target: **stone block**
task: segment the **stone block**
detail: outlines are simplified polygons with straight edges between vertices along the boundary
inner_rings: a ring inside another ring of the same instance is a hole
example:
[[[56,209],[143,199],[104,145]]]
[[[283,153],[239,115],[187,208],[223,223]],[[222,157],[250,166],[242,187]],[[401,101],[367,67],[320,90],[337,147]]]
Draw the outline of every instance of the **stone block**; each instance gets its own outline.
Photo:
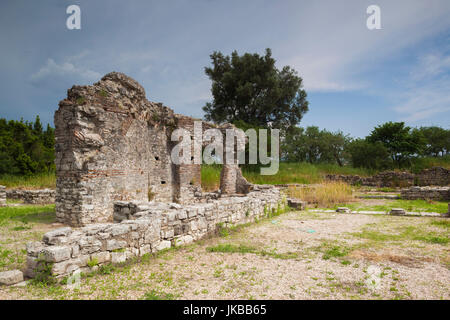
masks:
[[[0,272],[0,284],[3,285],[12,285],[23,281],[24,280],[22,271],[18,270],[12,270],[10,271]]]
[[[70,259],[71,255],[71,247],[61,246],[51,246],[43,249],[41,252],[43,259],[48,262],[59,262]]]
[[[127,256],[126,252],[112,252],[111,255],[111,262],[114,263],[121,263],[126,261],[127,257]]]

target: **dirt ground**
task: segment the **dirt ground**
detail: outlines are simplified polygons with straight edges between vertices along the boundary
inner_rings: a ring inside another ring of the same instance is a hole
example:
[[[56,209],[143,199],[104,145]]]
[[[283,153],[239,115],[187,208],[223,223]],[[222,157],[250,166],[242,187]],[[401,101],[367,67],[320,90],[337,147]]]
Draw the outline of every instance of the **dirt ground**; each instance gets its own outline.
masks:
[[[25,287],[0,287],[0,299],[446,299],[450,298],[449,220],[443,218],[376,216],[357,214],[339,214],[302,211],[286,213],[242,228],[224,237],[217,237],[201,241],[186,247],[177,248],[111,271],[106,268],[82,279],[78,289],[70,289],[64,285],[51,285],[29,284]]]

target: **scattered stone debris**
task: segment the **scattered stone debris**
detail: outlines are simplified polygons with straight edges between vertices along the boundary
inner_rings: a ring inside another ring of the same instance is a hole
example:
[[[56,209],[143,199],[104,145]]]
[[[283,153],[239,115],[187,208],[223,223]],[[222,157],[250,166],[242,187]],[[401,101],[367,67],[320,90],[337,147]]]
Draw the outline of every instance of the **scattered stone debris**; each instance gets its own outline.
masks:
[[[402,208],[392,208],[389,213],[391,215],[405,215],[406,213],[406,211]]]
[[[294,209],[301,210],[305,210],[306,208],[306,201],[299,200],[299,199],[292,198],[288,198],[287,200],[288,204],[289,207]]]
[[[10,270],[12,271],[8,271],[0,272],[0,285],[13,285],[22,282],[24,279],[22,271],[18,270]]]
[[[349,208],[345,207],[338,207],[336,210],[336,212],[341,213],[350,213],[352,212]]]

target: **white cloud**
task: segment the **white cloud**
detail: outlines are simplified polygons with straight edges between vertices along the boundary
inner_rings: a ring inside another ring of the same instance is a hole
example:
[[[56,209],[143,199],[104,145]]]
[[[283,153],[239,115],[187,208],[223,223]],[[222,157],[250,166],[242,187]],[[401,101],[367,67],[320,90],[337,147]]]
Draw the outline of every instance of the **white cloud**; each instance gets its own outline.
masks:
[[[80,56],[75,56],[69,57],[64,62],[57,64],[53,59],[49,58],[44,66],[43,66],[35,73],[30,76],[30,79],[34,84],[52,77],[52,79],[62,77],[75,78],[84,81],[92,82],[98,80],[101,76],[101,74],[88,68],[77,65],[71,61],[78,60]]]
[[[405,92],[402,96],[404,101],[396,106],[394,110],[401,114],[406,121],[417,121],[429,118],[434,115],[450,111],[450,55],[443,52],[434,52],[425,54],[419,57],[416,64],[412,68],[408,82],[405,86]]]
[[[381,9],[381,30],[368,30],[366,26],[366,20],[368,16],[365,11],[371,1],[351,0],[343,4],[339,1],[327,2],[301,3],[302,10],[292,14],[297,16],[297,22],[291,26],[292,30],[285,30],[289,35],[290,41],[283,41],[279,47],[283,58],[279,59],[280,64],[293,66],[304,79],[305,88],[309,91],[347,91],[365,88],[373,85],[370,80],[370,72],[386,59],[431,36],[450,27],[448,16],[450,12],[450,3],[446,0],[414,1],[376,1]],[[428,59],[431,67],[436,65],[431,55]]]

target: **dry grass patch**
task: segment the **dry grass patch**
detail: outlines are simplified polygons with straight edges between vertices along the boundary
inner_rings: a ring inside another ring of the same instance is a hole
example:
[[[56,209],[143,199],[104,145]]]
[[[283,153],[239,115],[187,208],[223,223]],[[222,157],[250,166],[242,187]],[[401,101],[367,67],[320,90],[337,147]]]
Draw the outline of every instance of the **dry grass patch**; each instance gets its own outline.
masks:
[[[375,262],[384,262],[388,261],[400,264],[409,267],[419,268],[422,267],[424,262],[432,262],[435,260],[429,257],[418,256],[414,256],[408,255],[410,256],[396,254],[389,251],[385,252],[380,252],[380,253],[368,250],[364,250],[355,250],[350,253],[347,257],[354,259],[362,259]]]
[[[350,202],[355,200],[352,194],[352,190],[351,186],[345,183],[341,182],[326,182],[319,185],[300,187],[292,186],[288,187],[287,192],[289,197],[297,198],[309,202],[307,203],[316,207],[330,207],[335,205],[339,203],[343,203]]]

